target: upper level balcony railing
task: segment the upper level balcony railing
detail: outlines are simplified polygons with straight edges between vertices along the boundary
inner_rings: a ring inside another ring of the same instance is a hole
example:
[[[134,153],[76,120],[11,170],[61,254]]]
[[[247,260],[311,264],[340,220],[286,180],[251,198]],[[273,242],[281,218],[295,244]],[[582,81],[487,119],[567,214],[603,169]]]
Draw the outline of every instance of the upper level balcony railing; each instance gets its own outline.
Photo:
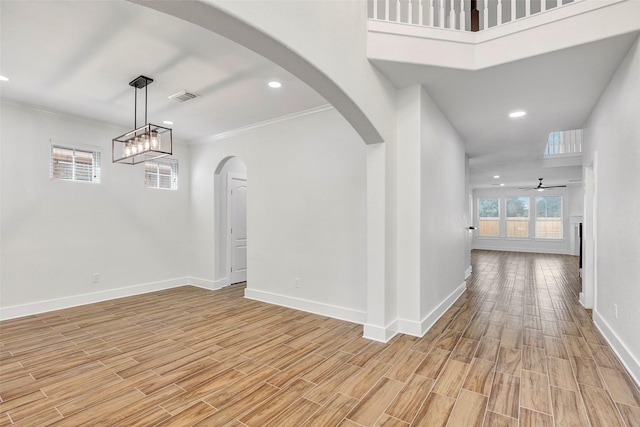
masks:
[[[568,155],[579,155],[582,153],[583,129],[574,129],[576,130],[559,131],[550,133],[544,154],[545,156]]]
[[[480,31],[498,26],[550,10],[576,3],[584,0],[369,0],[369,18],[378,20],[403,23],[428,27],[467,31]]]

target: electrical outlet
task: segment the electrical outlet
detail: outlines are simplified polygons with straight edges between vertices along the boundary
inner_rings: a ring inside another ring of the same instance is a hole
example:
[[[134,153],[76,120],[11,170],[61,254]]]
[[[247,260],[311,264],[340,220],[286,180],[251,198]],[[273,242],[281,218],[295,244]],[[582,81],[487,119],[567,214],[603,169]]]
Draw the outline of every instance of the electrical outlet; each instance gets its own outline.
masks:
[[[99,283],[100,281],[100,273],[93,273],[93,277],[92,282],[95,283]]]
[[[301,287],[300,278],[295,278],[295,288],[299,288]]]
[[[618,308],[617,304],[614,304],[615,317],[617,320],[618,316]]]

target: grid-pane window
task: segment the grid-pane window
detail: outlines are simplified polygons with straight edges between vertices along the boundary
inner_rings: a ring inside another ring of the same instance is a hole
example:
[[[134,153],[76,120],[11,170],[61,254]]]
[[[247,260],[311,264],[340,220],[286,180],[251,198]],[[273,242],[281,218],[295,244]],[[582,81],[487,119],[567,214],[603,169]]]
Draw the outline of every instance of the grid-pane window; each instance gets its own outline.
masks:
[[[499,198],[493,198],[479,198],[478,202],[479,236],[488,237],[500,237],[500,217]]]
[[[145,188],[152,188],[177,190],[178,186],[178,160],[168,159],[145,161]]]
[[[512,237],[529,238],[529,205],[530,201],[529,197],[506,197],[506,215],[507,237]]]
[[[52,179],[100,183],[100,150],[83,149],[68,147],[57,145],[51,145],[51,152],[50,175]]]
[[[536,198],[535,212],[536,211],[535,237],[545,239],[563,239],[562,208],[562,196],[540,196]]]

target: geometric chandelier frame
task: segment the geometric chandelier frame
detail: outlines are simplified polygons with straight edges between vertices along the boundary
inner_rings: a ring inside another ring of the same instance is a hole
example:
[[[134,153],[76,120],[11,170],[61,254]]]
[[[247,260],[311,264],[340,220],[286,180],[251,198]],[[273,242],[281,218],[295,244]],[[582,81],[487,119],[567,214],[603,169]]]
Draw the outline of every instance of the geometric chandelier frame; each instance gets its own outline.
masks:
[[[134,109],[134,129],[124,134],[112,139],[112,162],[132,165],[141,163],[150,160],[172,155],[172,129],[147,122],[147,86],[154,80],[141,75],[128,84],[134,87],[135,94]],[[137,126],[137,90],[145,88],[145,125],[139,128]]]

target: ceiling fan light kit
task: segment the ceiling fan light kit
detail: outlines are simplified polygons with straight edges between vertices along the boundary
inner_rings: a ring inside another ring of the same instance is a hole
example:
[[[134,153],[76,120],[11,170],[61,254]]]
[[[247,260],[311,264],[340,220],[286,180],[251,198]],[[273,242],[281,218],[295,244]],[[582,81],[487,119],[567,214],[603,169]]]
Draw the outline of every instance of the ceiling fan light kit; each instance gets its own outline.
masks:
[[[134,88],[135,93],[134,110],[134,129],[124,134],[112,139],[112,162],[132,165],[167,156],[172,155],[172,129],[147,122],[147,86],[154,81],[152,79],[141,75],[128,84]],[[137,128],[137,90],[145,88],[145,100],[144,119],[145,125],[141,127]]]

